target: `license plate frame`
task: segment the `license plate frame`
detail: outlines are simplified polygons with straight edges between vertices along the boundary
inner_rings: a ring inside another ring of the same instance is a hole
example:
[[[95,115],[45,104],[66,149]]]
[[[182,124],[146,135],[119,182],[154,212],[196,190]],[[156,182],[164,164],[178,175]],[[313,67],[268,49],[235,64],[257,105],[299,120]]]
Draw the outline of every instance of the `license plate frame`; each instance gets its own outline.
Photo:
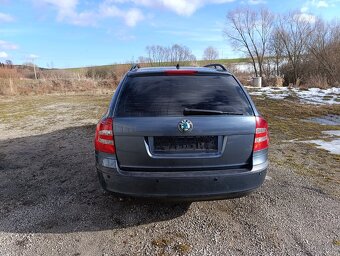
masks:
[[[219,149],[219,140],[218,136],[158,136],[153,138],[153,152],[158,154],[161,153],[217,153]]]

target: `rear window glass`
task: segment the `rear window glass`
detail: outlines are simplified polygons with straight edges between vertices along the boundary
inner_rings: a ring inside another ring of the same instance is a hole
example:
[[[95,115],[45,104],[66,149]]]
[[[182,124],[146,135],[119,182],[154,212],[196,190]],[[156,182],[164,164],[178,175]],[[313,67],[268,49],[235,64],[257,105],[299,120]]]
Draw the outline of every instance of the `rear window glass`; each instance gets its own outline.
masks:
[[[244,115],[253,115],[252,109],[245,95],[241,88],[233,77],[224,75],[168,76],[163,76],[144,76],[128,77],[122,89],[117,108],[116,116],[123,117],[167,116],[183,116],[183,112],[184,108],[203,109],[242,113]]]

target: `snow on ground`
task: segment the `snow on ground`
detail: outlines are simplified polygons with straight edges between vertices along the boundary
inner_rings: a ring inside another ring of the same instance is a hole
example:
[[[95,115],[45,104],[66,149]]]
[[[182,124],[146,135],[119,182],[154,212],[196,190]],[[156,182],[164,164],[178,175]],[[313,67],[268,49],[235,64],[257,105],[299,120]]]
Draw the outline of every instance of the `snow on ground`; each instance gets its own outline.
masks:
[[[259,88],[251,87],[247,87],[250,95],[259,96],[264,96],[271,99],[284,99],[290,96],[295,96],[299,98],[301,102],[312,104],[340,104],[340,100],[339,98],[340,92],[340,88],[335,87],[326,89],[314,88],[310,88],[306,90],[302,90],[297,88],[292,88],[292,89],[285,87],[265,87]]]
[[[333,138],[333,136],[340,137],[340,130],[331,130],[327,131],[323,131],[322,133],[328,135],[328,136],[332,136]]]
[[[268,98],[275,99],[283,99],[289,96],[289,89],[286,87],[274,87],[276,88],[270,87],[261,87],[263,88],[248,87],[250,96],[251,95],[262,96],[270,97]]]
[[[319,148],[324,149],[328,151],[333,154],[339,154],[340,156],[340,130],[331,130],[329,131],[324,131],[322,132],[327,140],[318,139],[318,140],[303,141],[303,142],[308,143],[316,144],[317,146],[315,147]],[[331,141],[330,139],[331,137]]]
[[[340,88],[333,87],[333,88],[326,89],[314,88],[310,88],[306,91],[303,91],[296,88],[292,89],[297,95],[300,99],[301,101],[309,103],[320,104],[340,104],[339,100],[338,102],[337,100],[340,93]]]
[[[317,140],[305,141],[309,143],[317,144],[317,148],[325,149],[326,150],[333,154],[340,154],[340,137],[339,139],[335,139],[331,141]]]
[[[263,96],[267,98],[273,99],[280,100],[284,99],[290,96],[295,97],[299,99],[301,103],[316,104],[322,105],[333,104],[340,104],[340,88],[335,87],[327,89],[314,88],[310,88],[306,90],[302,90],[297,88],[277,87],[264,87],[260,88],[252,87],[247,87],[249,94],[253,96]],[[323,131],[323,135],[320,139],[305,141],[292,140],[286,142],[300,142],[316,144],[316,148],[321,148],[326,150],[333,154],[340,154],[340,130],[333,130],[331,131]],[[326,115],[326,116],[310,118],[303,121],[312,122],[316,122],[323,125],[340,125],[340,115]]]
[[[340,115],[333,115],[331,114],[327,115],[319,117],[314,117],[302,120],[308,122],[312,122],[317,123],[323,125],[332,125],[336,126],[340,125]]]

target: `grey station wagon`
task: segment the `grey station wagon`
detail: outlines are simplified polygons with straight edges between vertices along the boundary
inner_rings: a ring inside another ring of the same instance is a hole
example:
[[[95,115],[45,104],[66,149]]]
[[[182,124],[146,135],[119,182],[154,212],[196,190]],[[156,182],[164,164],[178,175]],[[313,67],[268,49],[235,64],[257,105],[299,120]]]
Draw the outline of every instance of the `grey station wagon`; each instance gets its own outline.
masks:
[[[241,197],[261,186],[265,178],[268,165],[268,148],[269,142],[267,122],[261,117],[250,97],[239,81],[220,64],[213,64],[203,67],[169,67],[145,68],[133,67],[123,78],[114,94],[107,112],[97,124],[95,136],[95,146],[96,166],[101,186],[106,190],[121,196],[176,200],[208,200]]]

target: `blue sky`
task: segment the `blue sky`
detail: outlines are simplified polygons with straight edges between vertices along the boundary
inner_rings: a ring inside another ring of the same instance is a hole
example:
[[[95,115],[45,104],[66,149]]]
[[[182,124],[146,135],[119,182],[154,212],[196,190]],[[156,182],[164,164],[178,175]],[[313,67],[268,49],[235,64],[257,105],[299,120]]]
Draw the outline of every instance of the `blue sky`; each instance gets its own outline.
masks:
[[[226,13],[230,10],[240,7],[249,6],[256,9],[265,7],[278,14],[289,11],[296,10],[307,18],[313,19],[313,16],[320,16],[328,20],[340,17],[340,0],[246,0],[240,1],[230,0],[88,0],[0,0],[0,62],[10,58],[16,65],[31,60],[44,67],[75,67],[129,62],[145,54],[145,46],[157,44],[167,46],[177,43],[189,46],[197,58],[201,58],[204,50],[207,46],[212,46],[218,49],[221,57],[226,58],[240,57],[240,53],[234,51],[223,37],[223,31]]]

